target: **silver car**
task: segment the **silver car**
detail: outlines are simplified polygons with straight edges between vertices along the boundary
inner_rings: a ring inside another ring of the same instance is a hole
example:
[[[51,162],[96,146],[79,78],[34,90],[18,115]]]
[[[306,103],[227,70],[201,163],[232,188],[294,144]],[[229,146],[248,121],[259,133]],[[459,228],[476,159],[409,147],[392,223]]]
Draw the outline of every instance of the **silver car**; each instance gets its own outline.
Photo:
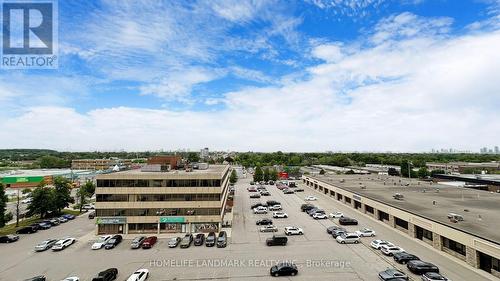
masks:
[[[45,251],[51,248],[58,240],[56,239],[48,239],[44,241],[35,246],[35,250],[36,252],[40,252]]]

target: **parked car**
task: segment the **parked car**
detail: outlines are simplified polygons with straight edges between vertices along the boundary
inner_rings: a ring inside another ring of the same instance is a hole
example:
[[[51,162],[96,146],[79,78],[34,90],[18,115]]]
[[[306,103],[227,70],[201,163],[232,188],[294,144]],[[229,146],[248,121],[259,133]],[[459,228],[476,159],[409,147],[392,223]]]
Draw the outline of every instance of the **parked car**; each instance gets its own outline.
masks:
[[[82,207],[82,209],[87,210],[93,210],[95,209],[95,205],[93,204],[84,204]]]
[[[405,264],[410,261],[413,260],[420,260],[417,256],[405,252],[402,252],[398,253],[394,253],[393,256],[394,260],[397,262],[401,264]]]
[[[205,240],[205,235],[202,233],[198,233],[195,237],[194,242],[194,246],[199,246],[203,245],[203,244]]]
[[[439,273],[439,268],[433,264],[431,263],[419,260],[412,260],[407,263],[407,268],[413,273],[421,275],[422,274],[428,272],[432,272]]]
[[[215,232],[210,232],[207,237],[205,242],[205,246],[208,247],[213,247],[215,245],[216,241],[216,236]]]
[[[270,195],[269,191],[265,190],[261,190],[263,191],[260,191],[260,195],[263,196],[270,196]]]
[[[151,236],[149,237],[148,237],[143,241],[142,246],[141,244],[142,249],[148,249],[152,248],[157,241],[157,237],[155,236]]]
[[[106,250],[115,248],[117,245],[121,243],[122,239],[123,239],[121,235],[115,235],[112,237],[106,242],[104,247]]]
[[[16,231],[16,234],[29,234],[34,233],[38,231],[38,227],[34,225],[29,225],[31,226],[26,226],[21,228]]]
[[[141,247],[143,242],[145,241],[146,237],[144,236],[139,236],[137,237],[136,237],[132,240],[131,245],[131,249],[137,249]]]
[[[95,217],[95,212],[90,212],[88,215],[88,219],[94,219]]]
[[[97,276],[92,279],[92,281],[109,281],[117,279],[118,271],[116,268],[110,268],[108,269],[107,269],[98,273]]]
[[[282,276],[294,276],[298,274],[298,269],[296,265],[295,264],[284,262],[286,263],[278,263],[278,264],[271,267],[270,271],[270,275],[275,277]]]
[[[286,226],[284,231],[286,235],[303,235],[304,233],[303,229],[302,229],[298,227],[292,226],[288,226],[287,228]]]
[[[57,219],[60,223],[64,223],[68,221],[68,219],[65,219],[67,218],[60,216],[62,217],[57,218]]]
[[[390,242],[385,240],[373,240],[370,245],[371,245],[371,247],[375,249],[380,250],[381,246],[387,245],[392,246],[394,246],[395,245]]]
[[[178,246],[182,239],[180,238],[182,237],[174,237],[170,239],[168,243],[168,247],[170,248],[174,248]]]
[[[30,204],[32,202],[32,198],[30,197],[25,199],[24,199],[20,201],[22,204]]]
[[[267,214],[267,208],[262,206],[260,206],[253,209],[254,214]]]
[[[314,205],[310,204],[306,203],[308,204],[302,204],[301,207],[300,206],[302,212],[308,211],[309,210],[315,207]]]
[[[286,236],[282,235],[274,235],[271,237],[266,239],[266,245],[269,246],[278,246],[276,245],[286,246],[288,239]]]
[[[376,234],[377,233],[373,230],[368,228],[364,228],[355,232],[361,237],[374,237]]]
[[[319,208],[317,207],[313,207],[315,208],[312,208],[306,211],[307,214],[311,216],[315,213],[317,212],[315,211],[323,211]]]
[[[341,212],[333,212],[329,214],[329,217],[332,218],[339,218],[344,217],[344,214]]]
[[[282,210],[282,206],[279,204],[275,205],[269,206],[269,211],[278,211]]]
[[[260,227],[259,231],[262,232],[277,232],[278,230],[278,228],[276,226],[272,225],[266,225],[261,227]]]
[[[76,218],[76,216],[71,214],[64,214],[62,217],[66,218],[68,220],[72,220]]]
[[[287,189],[283,189],[283,193],[286,194],[294,194],[295,192],[295,191],[289,188],[285,188]]]
[[[256,221],[256,225],[268,225],[273,224],[273,221],[271,219],[265,218],[263,219],[261,219]]]
[[[41,242],[35,246],[35,250],[36,252],[40,252],[45,251],[51,248],[58,240],[54,239],[48,239]]]
[[[438,273],[434,272],[427,272],[422,274],[421,279],[424,281],[449,281],[449,279]]]
[[[92,244],[91,249],[93,250],[97,250],[103,248],[106,243],[110,238],[111,240],[112,235],[102,235],[104,236],[100,236],[97,241]]]
[[[260,198],[261,196],[261,194],[259,193],[253,193],[248,197],[253,198]]]
[[[318,199],[314,196],[306,196],[304,200],[307,201],[315,201]]]
[[[54,251],[58,251],[63,250],[76,242],[76,239],[71,237],[69,237],[61,239],[54,244],[51,249]]]
[[[383,271],[378,274],[379,278],[380,279],[384,281],[406,280],[408,280],[409,279],[407,275],[400,271],[395,269],[388,269],[384,271]]]
[[[340,228],[333,230],[332,233],[331,232],[333,238],[335,238],[343,234],[347,233],[347,230],[343,228]]]
[[[359,222],[355,219],[350,218],[346,217],[343,217],[339,218],[339,224],[342,225],[357,225],[358,223]]]
[[[3,236],[0,236],[0,243],[10,243],[15,242],[19,240],[19,236],[17,235],[7,235]]]
[[[251,205],[251,210],[255,209],[256,208],[262,206],[262,207],[266,207],[268,206],[260,202],[256,203]]]
[[[316,212],[318,213],[314,213],[312,217],[317,220],[320,219],[326,219],[328,218],[326,214],[321,212]]]
[[[138,269],[126,280],[129,281],[145,281],[149,276],[149,270],[147,269]]]
[[[75,276],[70,276],[72,277],[67,277],[64,279],[60,281],[80,281],[80,278]]]
[[[43,222],[38,223],[38,225],[39,229],[44,230],[49,229],[53,226],[48,222],[43,221]]]
[[[295,188],[294,191],[297,192],[304,192],[304,189],[302,188]]]
[[[47,280],[45,276],[41,275],[40,276],[36,276],[28,279],[23,280],[25,281],[45,281]]]
[[[273,212],[273,218],[288,218],[288,217],[287,213],[279,211],[275,212]]]
[[[224,231],[220,231],[217,240],[217,248],[223,248],[227,246],[227,233]]]
[[[384,255],[391,256],[396,253],[405,252],[404,249],[401,248],[397,246],[391,245],[382,245],[380,248],[381,251]]]
[[[342,227],[336,226],[331,226],[327,228],[326,231],[328,234],[332,234],[333,231],[339,229],[343,229]]]
[[[51,219],[46,222],[50,223],[52,226],[56,226],[60,224],[59,220],[57,219]]]
[[[182,239],[180,243],[180,248],[186,248],[190,247],[192,242],[193,242],[193,235],[191,234],[186,234]]]
[[[336,241],[339,243],[344,244],[348,244],[354,243],[352,244],[357,244],[360,242],[360,238],[358,234],[354,233],[344,233],[336,237]]]
[[[273,200],[268,200],[267,202],[266,200],[266,205],[269,206],[277,205],[281,205],[281,203],[277,201]]]

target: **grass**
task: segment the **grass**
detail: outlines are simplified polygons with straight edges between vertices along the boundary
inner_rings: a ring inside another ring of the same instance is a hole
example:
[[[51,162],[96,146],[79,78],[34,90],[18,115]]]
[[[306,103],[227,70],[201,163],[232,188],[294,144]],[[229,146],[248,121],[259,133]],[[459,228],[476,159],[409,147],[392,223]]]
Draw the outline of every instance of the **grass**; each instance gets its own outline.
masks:
[[[15,231],[20,228],[30,225],[37,222],[41,220],[37,217],[34,217],[19,221],[19,228],[18,226],[17,228],[15,223],[9,224],[1,228],[0,229],[0,235],[16,234],[15,233]]]
[[[63,211],[62,209],[62,213],[65,214],[69,214],[77,216],[81,214],[80,213],[79,210],[64,209]]]

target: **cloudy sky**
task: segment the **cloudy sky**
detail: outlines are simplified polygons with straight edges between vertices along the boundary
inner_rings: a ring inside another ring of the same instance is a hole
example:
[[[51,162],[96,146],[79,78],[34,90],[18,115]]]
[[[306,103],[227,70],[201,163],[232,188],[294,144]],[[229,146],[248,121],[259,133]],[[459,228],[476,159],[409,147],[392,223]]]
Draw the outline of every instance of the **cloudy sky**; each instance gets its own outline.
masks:
[[[500,145],[500,0],[367,0],[243,1],[158,1],[116,0],[86,1],[59,1],[59,68],[55,70],[0,70],[0,148],[47,148],[70,151],[93,150],[166,150],[183,148],[194,150],[204,147],[214,150],[263,151],[429,151],[433,148],[453,148],[477,151],[483,146]]]

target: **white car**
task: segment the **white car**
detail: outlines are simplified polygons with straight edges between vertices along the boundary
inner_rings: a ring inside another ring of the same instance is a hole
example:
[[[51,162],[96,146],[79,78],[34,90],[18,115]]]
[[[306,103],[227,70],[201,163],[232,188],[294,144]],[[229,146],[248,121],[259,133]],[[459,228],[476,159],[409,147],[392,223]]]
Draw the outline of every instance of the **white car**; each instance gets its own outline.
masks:
[[[257,207],[253,209],[254,214],[267,214],[268,211],[266,207],[260,206]]]
[[[328,218],[326,214],[324,213],[314,213],[312,217],[315,219],[326,219]]]
[[[22,202],[20,203],[25,204],[30,204],[32,202],[32,198],[27,198],[20,201]]]
[[[405,252],[405,250],[397,246],[391,245],[384,245],[380,247],[381,252],[385,255],[390,256],[391,256],[395,253],[398,253]]]
[[[58,251],[62,250],[75,243],[76,239],[71,237],[69,237],[61,239],[54,244],[51,249],[54,251]]]
[[[330,213],[329,216],[331,218],[339,218],[344,217],[344,214],[341,212],[332,212],[334,213]]]
[[[421,280],[426,281],[452,281],[438,273],[432,272],[426,272],[421,276]]]
[[[262,232],[277,232],[278,230],[278,228],[276,226],[272,225],[264,225],[266,226],[262,226],[259,231]]]
[[[356,244],[360,242],[360,238],[358,234],[354,233],[344,233],[336,237],[336,241],[339,243],[343,244],[352,243]]]
[[[290,227],[285,227],[285,231],[284,231],[286,235],[303,235],[304,232],[303,231],[301,228],[293,226],[288,226]]]
[[[60,281],[78,281],[80,280],[79,277],[74,277],[74,276],[72,277],[68,277]]]
[[[82,209],[88,210],[92,210],[95,209],[95,205],[93,204],[86,204],[82,206]]]
[[[315,201],[318,199],[316,197],[312,196],[308,196],[303,200],[308,201]]]
[[[276,204],[276,205],[269,206],[269,210],[272,211],[278,211],[282,210],[282,206],[280,204]]]
[[[355,232],[361,237],[374,237],[376,234],[377,233],[373,230],[368,228],[364,228]]]
[[[273,218],[288,218],[288,215],[286,213],[282,212],[273,212]]]
[[[104,235],[100,237],[99,238],[96,242],[94,242],[91,247],[92,250],[96,250],[101,249],[112,236],[113,235]]]
[[[373,240],[370,245],[371,245],[371,247],[375,249],[380,250],[381,247],[385,245],[394,246],[394,244],[388,241],[384,240]]]
[[[147,269],[138,269],[126,280],[129,281],[142,281],[146,280],[149,276],[149,270]]]

